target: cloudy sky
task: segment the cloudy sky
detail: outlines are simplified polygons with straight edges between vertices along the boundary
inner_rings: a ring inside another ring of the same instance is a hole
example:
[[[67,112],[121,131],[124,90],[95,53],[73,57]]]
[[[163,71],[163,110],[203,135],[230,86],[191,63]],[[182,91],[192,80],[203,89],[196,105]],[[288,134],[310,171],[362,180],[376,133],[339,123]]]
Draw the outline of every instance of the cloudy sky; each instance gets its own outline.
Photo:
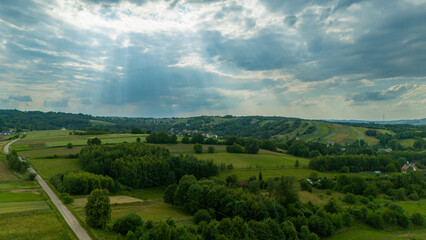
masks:
[[[58,0],[54,1],[36,0],[1,0],[0,5],[0,108],[13,108],[24,110],[56,111],[102,115],[154,117],[208,115],[271,115],[323,119],[354,119],[381,120],[383,113],[387,120],[426,117],[426,0],[200,0]]]

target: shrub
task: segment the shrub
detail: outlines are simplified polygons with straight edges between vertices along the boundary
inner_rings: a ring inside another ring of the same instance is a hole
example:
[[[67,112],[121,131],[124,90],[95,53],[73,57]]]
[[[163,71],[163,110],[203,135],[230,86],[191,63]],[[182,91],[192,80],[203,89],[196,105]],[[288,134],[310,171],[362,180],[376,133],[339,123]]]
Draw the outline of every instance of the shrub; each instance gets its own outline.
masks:
[[[138,215],[134,213],[129,213],[123,216],[118,219],[117,219],[112,228],[114,232],[120,233],[120,234],[124,235],[128,233],[130,231],[135,232],[137,228],[143,225],[143,223],[142,218]]]
[[[196,143],[196,145],[195,143],[193,147],[194,153],[198,153],[198,154],[202,153],[203,149],[202,150],[202,145],[200,143]]]
[[[209,146],[208,149],[209,154],[210,153],[214,153],[215,152],[215,148],[213,146]]]
[[[208,211],[204,209],[201,209],[197,211],[194,216],[194,220],[196,224],[198,224],[202,221],[204,221],[208,223],[212,220],[212,218]]]
[[[312,187],[311,185],[307,180],[303,179],[300,182],[300,186],[302,189],[303,190],[310,192],[312,192]]]
[[[34,173],[30,173],[28,174],[28,178],[31,182],[32,181],[36,178],[36,174]]]
[[[417,225],[419,226],[423,226],[424,224],[424,218],[422,214],[420,213],[414,213],[411,217],[411,221],[412,223]]]
[[[67,146],[68,150],[69,149],[73,148],[73,144],[72,143],[68,143]]]
[[[184,136],[182,139],[182,143],[185,144],[189,144],[190,142],[190,140],[188,136]]]
[[[374,228],[378,229],[382,229],[384,226],[384,221],[382,216],[381,213],[376,211],[376,212],[371,213],[367,216],[366,221],[367,224]]]
[[[244,148],[240,145],[236,143],[235,142],[232,146],[228,146],[226,147],[226,151],[230,153],[242,153],[244,152]]]
[[[350,193],[349,193],[347,194],[346,194],[342,200],[344,202],[350,204],[354,204],[356,201],[356,196]]]
[[[61,192],[60,197],[62,200],[64,204],[70,204],[74,202],[74,198],[73,198],[67,193],[62,193]]]

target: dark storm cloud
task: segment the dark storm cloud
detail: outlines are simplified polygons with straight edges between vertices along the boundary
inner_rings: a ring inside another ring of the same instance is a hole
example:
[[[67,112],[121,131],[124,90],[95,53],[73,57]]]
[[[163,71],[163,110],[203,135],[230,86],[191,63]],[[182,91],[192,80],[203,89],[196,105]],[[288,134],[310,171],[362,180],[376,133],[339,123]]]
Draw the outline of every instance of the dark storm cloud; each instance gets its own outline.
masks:
[[[12,100],[20,102],[32,102],[32,100],[31,96],[26,95],[28,96],[26,96],[16,95],[12,95],[7,98],[10,100]]]
[[[375,101],[382,101],[396,99],[400,98],[403,94],[407,93],[409,90],[413,88],[412,86],[408,85],[398,85],[400,86],[396,86],[389,88],[391,89],[380,91],[376,91],[364,92],[356,94],[347,98],[347,100],[350,100],[354,102]]]
[[[283,68],[292,66],[299,61],[297,54],[294,50],[295,46],[291,42],[287,42],[280,33],[267,30],[250,39],[229,39],[225,38],[218,32],[206,32],[203,34],[205,42],[207,43],[207,51],[210,57],[218,56],[221,61],[225,61],[229,63],[234,64],[238,67],[247,70],[267,70]]]

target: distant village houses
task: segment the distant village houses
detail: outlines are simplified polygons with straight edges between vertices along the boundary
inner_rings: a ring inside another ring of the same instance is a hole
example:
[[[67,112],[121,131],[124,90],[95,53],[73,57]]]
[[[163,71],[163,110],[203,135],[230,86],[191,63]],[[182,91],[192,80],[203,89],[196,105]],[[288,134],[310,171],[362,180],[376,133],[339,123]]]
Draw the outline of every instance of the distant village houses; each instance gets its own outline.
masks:
[[[406,173],[409,169],[411,167],[413,171],[417,171],[417,169],[414,163],[409,163],[407,162],[402,168],[401,166],[401,171],[402,173]]]

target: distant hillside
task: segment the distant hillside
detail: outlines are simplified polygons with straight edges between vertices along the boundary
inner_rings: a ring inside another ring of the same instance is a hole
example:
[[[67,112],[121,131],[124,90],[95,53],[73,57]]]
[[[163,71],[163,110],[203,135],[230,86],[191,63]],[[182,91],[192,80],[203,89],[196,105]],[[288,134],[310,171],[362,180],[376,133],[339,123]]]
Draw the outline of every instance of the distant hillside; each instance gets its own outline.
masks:
[[[298,139],[306,141],[314,140],[325,143],[333,142],[338,143],[349,143],[359,140],[364,140],[370,144],[375,144],[381,141],[389,142],[391,138],[397,140],[406,147],[412,146],[415,138],[426,138],[426,125],[378,124],[371,122],[344,122],[338,123],[322,121],[306,120],[294,118],[259,116],[203,116],[184,118],[137,118],[115,117],[96,117],[91,115],[33,111],[35,112],[24,112],[16,110],[0,110],[0,130],[18,129],[29,130],[48,130],[65,128],[69,130],[84,130],[129,131],[134,128],[140,128],[143,132],[150,131],[158,132],[163,131],[179,135],[185,134],[202,133],[224,137],[230,136],[247,137],[253,137],[259,139],[273,139],[280,141],[291,139]],[[367,130],[373,130],[374,136],[365,134]]]
[[[398,124],[417,125],[426,125],[426,118],[421,118],[423,119],[402,120],[383,121],[375,121],[357,120],[337,120],[333,119],[329,120],[323,120],[321,121],[340,123],[365,123],[384,124]]]

